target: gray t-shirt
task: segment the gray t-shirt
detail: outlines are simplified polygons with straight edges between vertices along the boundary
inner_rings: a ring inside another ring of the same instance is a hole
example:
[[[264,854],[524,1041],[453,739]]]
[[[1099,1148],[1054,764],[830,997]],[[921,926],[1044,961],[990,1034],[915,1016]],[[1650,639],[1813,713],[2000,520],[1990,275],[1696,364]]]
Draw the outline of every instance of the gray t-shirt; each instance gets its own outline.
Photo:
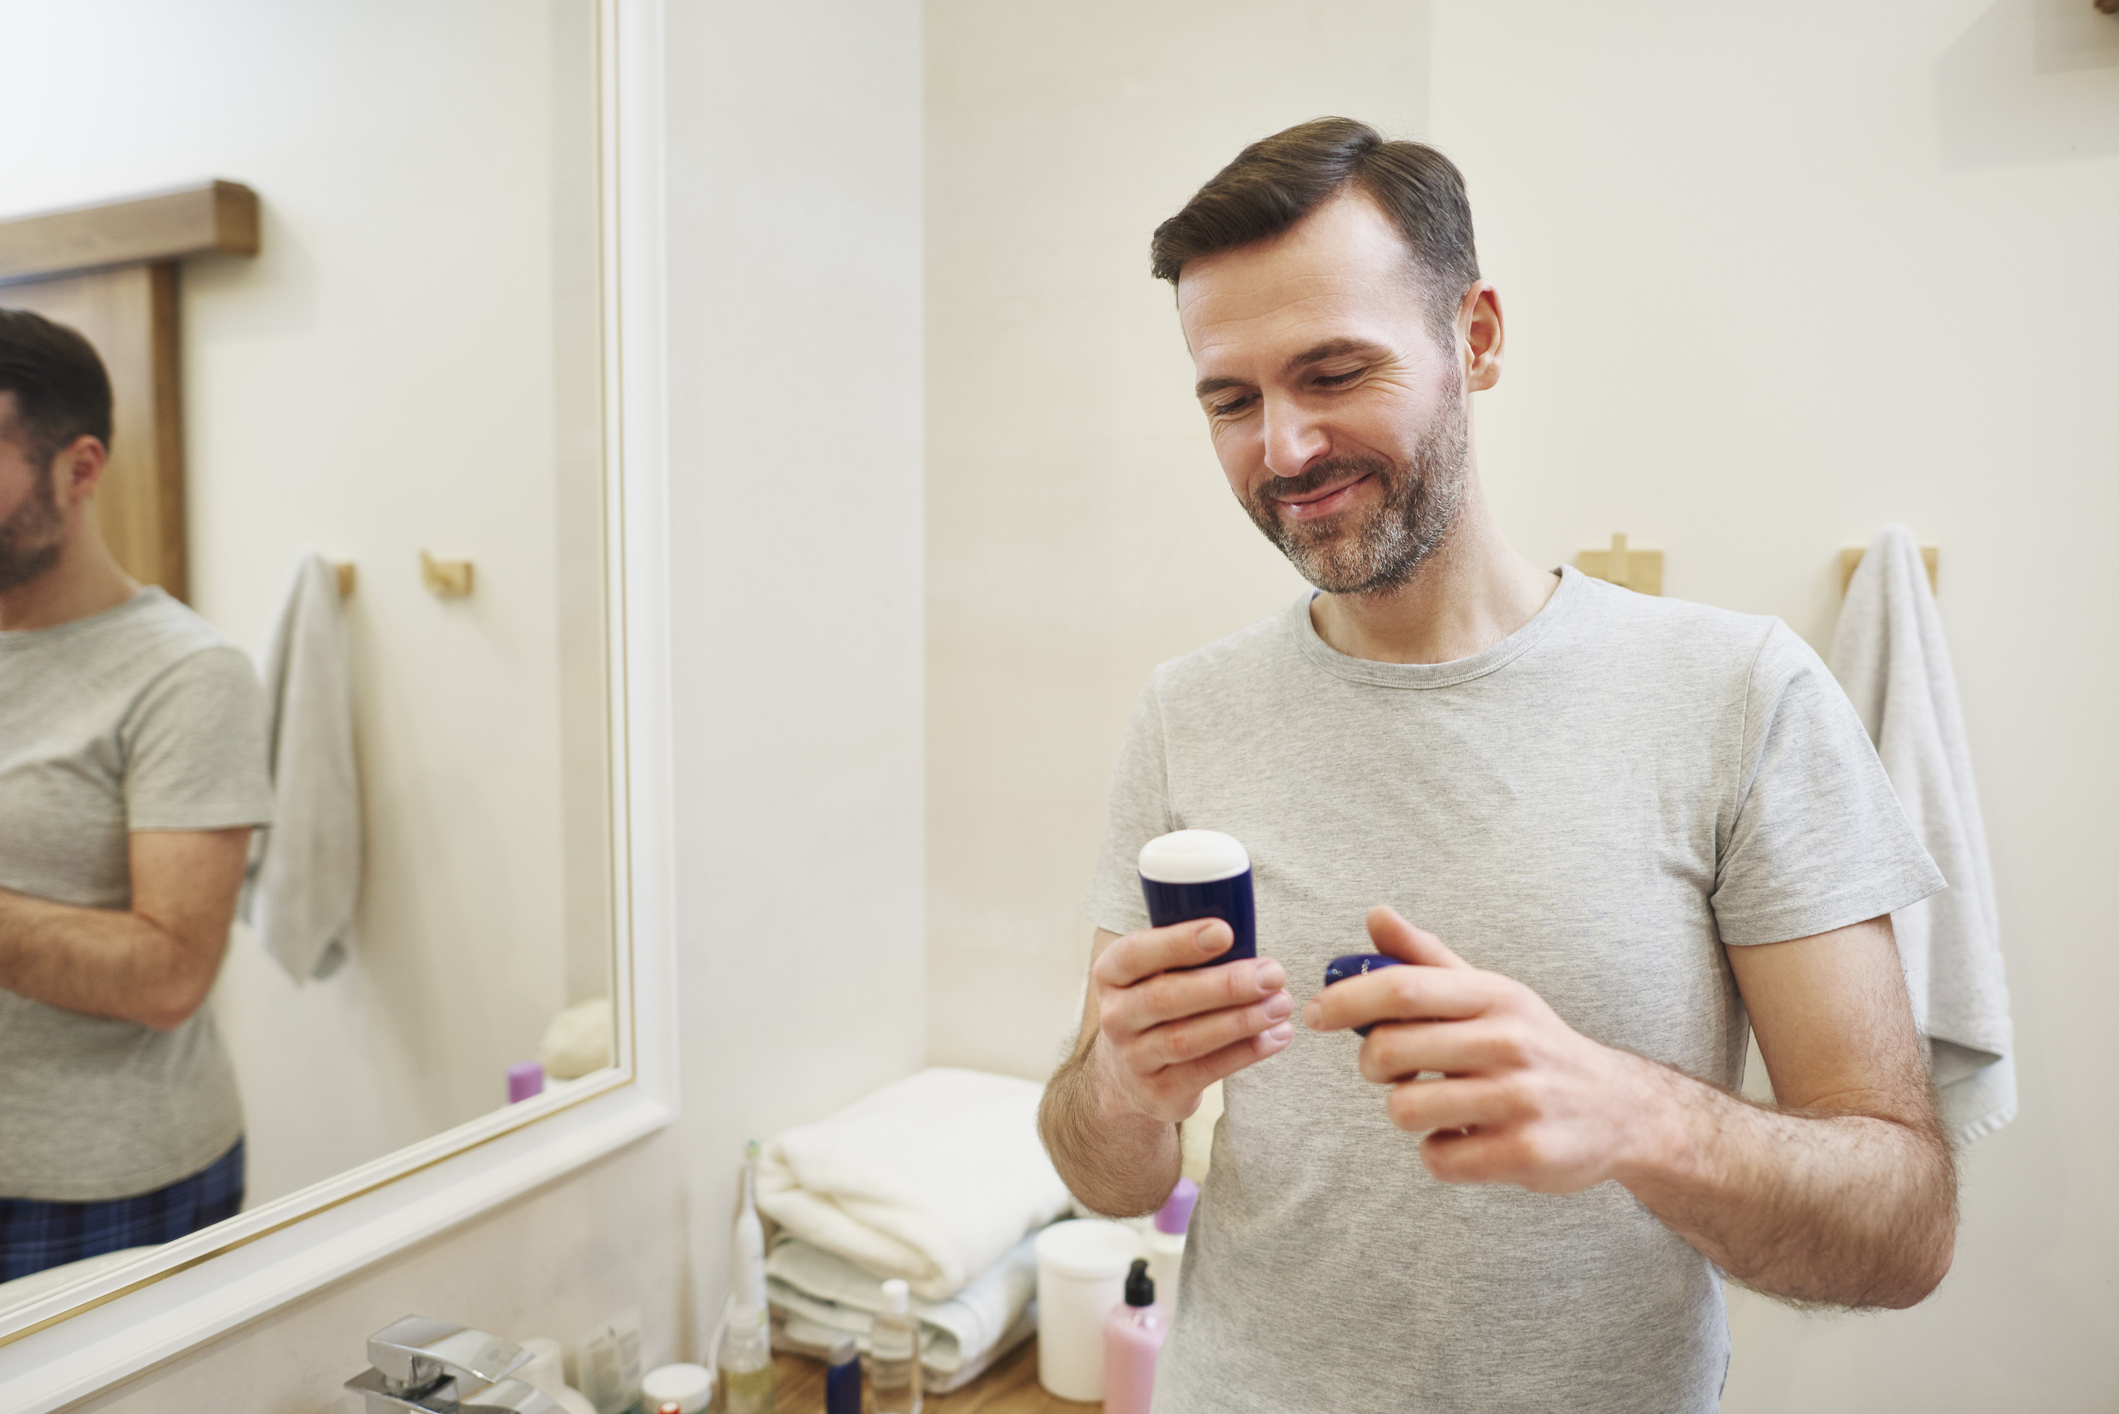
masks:
[[[249,659],[196,614],[158,589],[148,587],[114,610],[51,628],[0,633],[0,888],[81,908],[130,908],[129,833],[138,830],[205,830],[270,823],[272,811],[262,695]],[[241,1136],[242,1114],[233,1073],[206,1005],[172,1031],[75,1012],[0,990],[0,1197],[90,1202],[153,1191],[208,1166]]]
[[[1284,962],[1299,1008],[1336,954],[1373,951],[1362,922],[1370,905],[1388,903],[1473,963],[1527,983],[1578,1031],[1727,1087],[1740,1083],[1748,1024],[1722,947],[1791,940],[1879,916],[1929,895],[1944,883],[1909,829],[1856,715],[1817,657],[1781,623],[1624,591],[1568,569],[1545,607],[1517,633],[1471,659],[1417,666],[1340,655],[1315,634],[1306,603],[1158,669],[1138,703],[1117,767],[1105,847],[1088,905],[1092,922],[1119,934],[1146,926],[1135,857],[1146,839],[1179,828],[1215,828],[1243,840],[1252,857],[1260,953]],[[1433,1181],[1356,1065],[1356,1037],[1309,1032],[1298,1023],[1287,1050],[1231,1078],[1186,1256],[1181,1313],[1158,1365],[1157,1414],[1403,1411],[1689,1414],[1716,1408],[1729,1348],[1718,1273],[1615,1182],[1570,1197]]]

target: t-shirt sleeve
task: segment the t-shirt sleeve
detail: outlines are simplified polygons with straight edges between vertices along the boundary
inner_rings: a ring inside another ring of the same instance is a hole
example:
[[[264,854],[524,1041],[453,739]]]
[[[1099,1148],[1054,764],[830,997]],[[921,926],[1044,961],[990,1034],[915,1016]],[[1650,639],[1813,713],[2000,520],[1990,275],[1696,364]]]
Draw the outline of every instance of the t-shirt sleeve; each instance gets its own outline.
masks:
[[[190,653],[159,675],[134,703],[120,731],[125,753],[124,789],[128,827],[133,830],[205,830],[270,824],[273,814],[264,697],[247,657],[234,646],[221,645]]]
[[[1724,944],[1765,944],[1811,936],[1893,912],[1945,888],[1945,881],[1912,830],[1854,708],[1817,655],[1784,625],[1775,622],[1758,654],[1749,679],[1734,808],[1720,855],[1712,903]]]
[[[1147,927],[1149,922],[1138,874],[1138,852],[1147,841],[1177,828],[1170,820],[1164,727],[1156,691],[1152,681],[1138,697],[1114,770],[1103,848],[1084,909],[1093,925],[1120,935]]]

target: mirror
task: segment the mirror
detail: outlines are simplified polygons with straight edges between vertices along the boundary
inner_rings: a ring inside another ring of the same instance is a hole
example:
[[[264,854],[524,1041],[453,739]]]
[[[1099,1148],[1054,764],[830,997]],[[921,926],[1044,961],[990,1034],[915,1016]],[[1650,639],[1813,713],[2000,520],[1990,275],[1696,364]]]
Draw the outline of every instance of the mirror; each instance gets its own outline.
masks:
[[[510,1101],[510,1066],[558,1057],[542,1111],[610,1080],[616,906],[605,511],[606,333],[599,12],[595,0],[376,8],[339,2],[288,9],[214,0],[178,8],[90,0],[10,16],[10,51],[39,57],[0,91],[0,113],[24,142],[0,172],[0,307],[38,309],[102,345],[117,394],[103,521],[120,562],[262,663],[305,549],[343,568],[344,598],[313,611],[343,625],[350,672],[359,845],[318,856],[317,877],[358,875],[350,926],[320,966],[237,922],[206,1006],[167,1031],[6,993],[0,1001],[60,1033],[125,1034],[160,1060],[109,1063],[98,1084],[139,1093],[79,1121],[90,1129],[129,1112],[169,1121],[163,1149],[130,1171],[92,1172],[125,1139],[76,1133],[74,1111],[0,1113],[0,1143],[32,1176],[63,1160],[77,1182],[55,1188],[1,1173],[0,1201],[105,1202],[185,1176],[184,1145],[226,1142],[169,1110],[214,1103],[214,1052],[227,1057],[241,1109],[243,1211],[292,1211],[415,1146],[425,1155]],[[147,1256],[131,1243],[0,1284],[0,1324],[111,1263]],[[140,194],[175,191],[225,226],[208,239],[123,246],[140,229]],[[205,1080],[157,1090],[134,1082],[176,1056]],[[36,896],[31,870],[0,857],[0,886]],[[242,247],[243,192],[254,199],[254,255]],[[187,1253],[212,1249],[212,1231],[184,1238]],[[0,1040],[0,1065],[34,1065]],[[22,218],[72,211],[58,226]]]

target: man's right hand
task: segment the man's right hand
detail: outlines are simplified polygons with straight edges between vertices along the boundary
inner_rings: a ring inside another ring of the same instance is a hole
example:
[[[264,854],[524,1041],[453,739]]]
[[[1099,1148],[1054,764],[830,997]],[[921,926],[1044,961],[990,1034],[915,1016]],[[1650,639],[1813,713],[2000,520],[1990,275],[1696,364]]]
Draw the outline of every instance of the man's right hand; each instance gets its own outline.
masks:
[[[1227,951],[1234,939],[1228,924],[1210,918],[1113,937],[1098,953],[1091,968],[1092,1003],[1100,1032],[1103,1077],[1128,1109],[1174,1125],[1192,1115],[1209,1085],[1283,1050],[1291,1040],[1294,1004],[1282,965],[1269,958],[1246,959],[1215,966],[1198,966]]]

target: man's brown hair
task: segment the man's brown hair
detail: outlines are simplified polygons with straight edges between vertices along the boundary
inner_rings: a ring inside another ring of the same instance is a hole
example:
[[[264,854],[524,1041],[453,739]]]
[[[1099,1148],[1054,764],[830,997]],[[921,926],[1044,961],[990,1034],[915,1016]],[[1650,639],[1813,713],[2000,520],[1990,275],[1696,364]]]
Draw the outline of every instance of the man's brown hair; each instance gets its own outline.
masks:
[[[12,426],[0,420],[0,435],[14,435],[28,460],[42,473],[59,453],[81,435],[94,436],[108,447],[111,441],[112,389],[105,367],[90,342],[73,329],[28,310],[0,308],[0,393],[14,393]]]
[[[1175,284],[1184,265],[1190,260],[1243,247],[1281,234],[1349,185],[1370,197],[1392,220],[1408,244],[1427,306],[1428,324],[1439,339],[1454,325],[1458,300],[1479,277],[1471,216],[1461,173],[1449,159],[1431,147],[1412,141],[1387,141],[1370,125],[1342,117],[1325,117],[1292,127],[1248,146],[1155,231],[1151,243],[1151,274]]]

